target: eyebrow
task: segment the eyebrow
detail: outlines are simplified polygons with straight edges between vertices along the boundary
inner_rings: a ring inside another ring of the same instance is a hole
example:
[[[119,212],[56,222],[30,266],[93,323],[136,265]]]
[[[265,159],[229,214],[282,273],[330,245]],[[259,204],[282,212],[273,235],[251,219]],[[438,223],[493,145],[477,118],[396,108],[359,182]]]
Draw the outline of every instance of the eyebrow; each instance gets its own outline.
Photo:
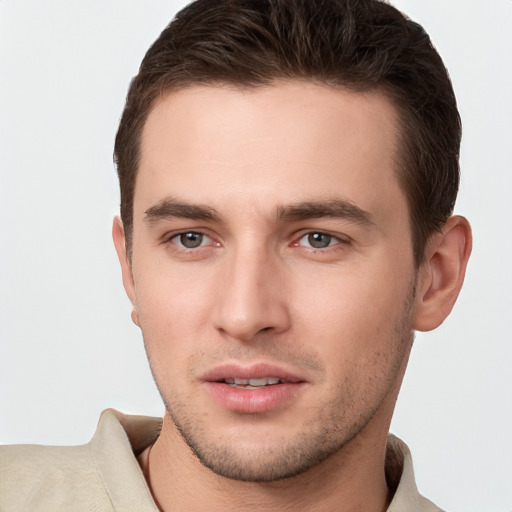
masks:
[[[276,221],[288,222],[312,219],[330,218],[344,219],[369,228],[375,226],[371,214],[349,201],[338,199],[301,202],[277,207]],[[222,216],[213,208],[206,205],[186,203],[167,198],[148,208],[145,212],[145,222],[152,224],[164,219],[175,218],[182,218],[194,220],[204,220],[216,222],[222,222]]]
[[[297,221],[311,219],[330,218],[345,219],[360,225],[373,228],[375,224],[370,213],[362,209],[350,201],[337,199],[330,200],[298,203],[278,208],[278,219],[286,221]]]
[[[146,210],[144,220],[150,224],[158,222],[160,220],[171,218],[182,218],[196,220],[220,221],[220,215],[212,208],[205,205],[185,203],[173,200],[172,198],[167,198]]]

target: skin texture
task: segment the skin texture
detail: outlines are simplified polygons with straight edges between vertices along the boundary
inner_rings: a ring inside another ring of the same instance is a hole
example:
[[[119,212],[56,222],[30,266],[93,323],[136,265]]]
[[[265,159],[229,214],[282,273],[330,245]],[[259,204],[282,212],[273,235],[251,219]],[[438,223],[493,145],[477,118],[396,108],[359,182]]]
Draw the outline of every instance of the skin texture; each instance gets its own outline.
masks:
[[[142,330],[151,368],[166,406],[163,431],[148,457],[141,457],[155,498],[163,510],[230,510],[264,509],[323,510],[384,510],[390,498],[384,474],[386,436],[413,339],[413,328],[429,330],[441,323],[450,310],[460,288],[470,247],[470,231],[466,220],[454,216],[428,246],[426,262],[419,270],[414,266],[407,202],[395,176],[397,144],[396,112],[390,102],[379,93],[353,93],[302,82],[280,82],[268,87],[246,90],[227,87],[192,87],[164,97],[150,114],[143,133],[141,162],[136,184],[132,261],[126,259],[121,221],[114,221],[114,238],[122,266],[125,287],[134,307],[133,320]],[[262,365],[272,365],[262,373],[291,375],[301,384],[265,410],[258,409],[257,400],[247,399],[243,411],[231,409],[212,397],[209,374],[228,364],[224,373],[260,371]]]

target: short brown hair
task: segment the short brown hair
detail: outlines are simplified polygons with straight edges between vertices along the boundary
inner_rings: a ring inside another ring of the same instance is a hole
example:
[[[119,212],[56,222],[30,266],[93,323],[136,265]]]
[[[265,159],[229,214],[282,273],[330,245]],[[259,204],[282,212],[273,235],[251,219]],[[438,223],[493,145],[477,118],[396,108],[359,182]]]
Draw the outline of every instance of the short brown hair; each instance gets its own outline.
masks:
[[[192,85],[209,84],[230,84],[242,87],[256,87],[280,79],[308,80],[353,91],[381,90],[394,104],[400,117],[400,145],[397,175],[408,201],[415,261],[418,266],[422,262],[425,245],[430,235],[441,227],[452,213],[459,185],[459,149],[461,137],[461,123],[451,82],[441,59],[424,30],[387,3],[376,0],[197,0],[178,13],[145,55],[138,74],[131,83],[116,138],[114,156],[118,171],[121,193],[121,216],[125,227],[127,250],[130,255],[133,225],[133,200],[140,150],[141,133],[149,113],[160,96]]]

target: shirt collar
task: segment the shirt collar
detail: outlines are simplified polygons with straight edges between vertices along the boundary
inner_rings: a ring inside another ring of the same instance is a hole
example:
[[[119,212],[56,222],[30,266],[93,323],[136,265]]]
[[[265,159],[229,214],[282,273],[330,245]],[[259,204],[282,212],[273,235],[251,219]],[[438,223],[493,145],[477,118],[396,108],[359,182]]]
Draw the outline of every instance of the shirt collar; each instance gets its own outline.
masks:
[[[97,430],[90,444],[93,457],[99,472],[113,505],[116,510],[134,510],[158,512],[137,460],[136,456],[157,439],[163,422],[160,418],[124,414],[112,409],[108,409],[102,413]],[[396,491],[386,512],[443,512],[419,494],[415,481],[411,454],[406,444],[393,435],[389,433],[386,456],[386,477],[390,488]]]

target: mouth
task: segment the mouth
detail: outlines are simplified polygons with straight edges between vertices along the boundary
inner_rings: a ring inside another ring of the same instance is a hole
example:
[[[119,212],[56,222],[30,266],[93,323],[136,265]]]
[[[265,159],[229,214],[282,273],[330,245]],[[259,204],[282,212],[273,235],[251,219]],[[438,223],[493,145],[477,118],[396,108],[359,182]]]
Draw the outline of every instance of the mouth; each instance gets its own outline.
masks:
[[[214,368],[202,375],[203,382],[220,383],[233,387],[252,387],[257,388],[282,384],[293,384],[305,382],[305,379],[291,372],[280,366],[265,363],[253,364],[249,366],[244,366],[236,363],[232,364],[227,363]]]
[[[263,364],[259,364],[246,367],[235,364],[227,364],[216,368],[204,375],[202,380],[209,395],[219,405],[224,409],[238,413],[246,413],[250,414],[263,413],[286,407],[297,399],[306,382],[304,379],[292,374],[278,366]]]
[[[237,378],[227,378],[219,381],[229,386],[234,388],[245,389],[260,389],[264,387],[270,386],[274,386],[279,384],[283,384],[290,383],[288,380],[275,377],[267,377],[263,378],[253,378],[249,379]]]

